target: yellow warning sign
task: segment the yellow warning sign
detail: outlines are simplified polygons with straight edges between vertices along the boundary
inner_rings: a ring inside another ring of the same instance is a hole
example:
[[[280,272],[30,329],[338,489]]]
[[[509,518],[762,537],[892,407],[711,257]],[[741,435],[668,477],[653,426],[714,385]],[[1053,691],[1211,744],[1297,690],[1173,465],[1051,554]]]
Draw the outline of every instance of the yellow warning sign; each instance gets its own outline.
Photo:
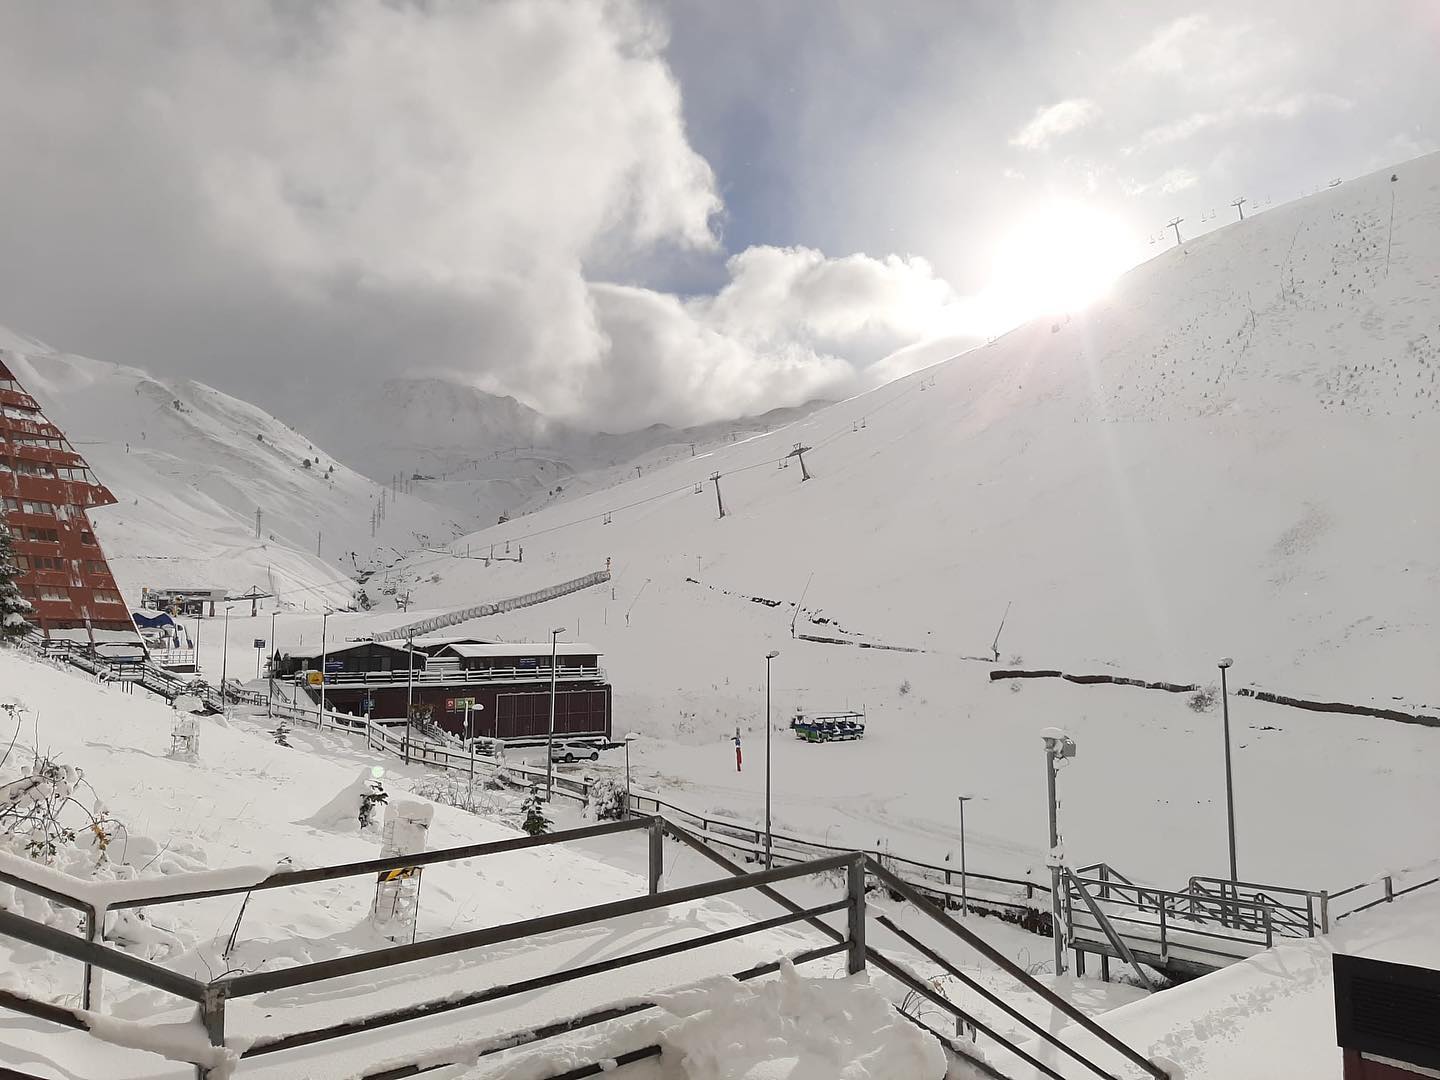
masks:
[[[323,676],[320,671],[308,671],[306,676],[308,685],[313,686],[320,686],[323,682]]]
[[[420,868],[416,867],[406,867],[380,872],[378,879],[381,883],[405,879],[418,873]]]

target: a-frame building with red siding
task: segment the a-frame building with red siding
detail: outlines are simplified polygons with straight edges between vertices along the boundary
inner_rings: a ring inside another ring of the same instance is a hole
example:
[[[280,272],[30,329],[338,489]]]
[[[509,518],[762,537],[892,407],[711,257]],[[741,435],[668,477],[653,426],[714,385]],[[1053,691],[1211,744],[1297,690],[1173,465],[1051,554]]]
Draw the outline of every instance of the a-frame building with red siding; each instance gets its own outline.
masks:
[[[35,606],[30,620],[48,637],[94,644],[116,642],[139,644],[139,636],[87,517],[88,508],[116,503],[113,494],[95,478],[88,465],[0,359],[0,515],[9,529],[20,574],[17,581],[22,595]]]

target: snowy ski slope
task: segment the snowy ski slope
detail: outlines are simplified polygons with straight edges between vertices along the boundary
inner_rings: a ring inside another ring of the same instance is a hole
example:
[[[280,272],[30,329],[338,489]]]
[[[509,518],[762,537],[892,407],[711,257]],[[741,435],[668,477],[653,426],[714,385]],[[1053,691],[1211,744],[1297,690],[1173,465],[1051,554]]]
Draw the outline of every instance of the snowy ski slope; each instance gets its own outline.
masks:
[[[988,682],[990,647],[1006,604],[1013,604],[999,644],[1001,664],[1214,684],[1217,657],[1233,655],[1232,684],[1434,713],[1440,700],[1435,618],[1440,606],[1440,503],[1428,484],[1440,465],[1440,156],[1428,157],[1273,209],[1179,247],[1132,271],[1086,313],[1024,326],[991,345],[760,436],[458,540],[452,551],[526,548],[523,564],[420,554],[407,562],[420,606],[456,607],[537,587],[613,559],[614,591],[581,595],[467,629],[535,640],[560,624],[602,648],[616,689],[617,727],[646,733],[648,779],[714,807],[759,817],[759,773],[735,775],[728,737],[741,726],[749,762],[760,758],[766,650],[778,647],[775,710],[868,706],[872,731],[863,744],[809,748],[777,735],[777,819],[783,824],[936,855],[953,847],[954,795],[969,790],[983,869],[1036,865],[1044,827],[1038,729],[1063,722],[1080,734],[1081,758],[1067,779],[1072,848],[1136,874],[1166,878],[1223,869],[1224,831],[1218,708],[1193,711],[1183,696],[1133,689]],[[1237,797],[1242,818],[1242,870],[1323,888],[1434,852],[1440,841],[1434,786],[1418,763],[1440,733],[1373,719],[1325,716],[1237,700]],[[791,640],[790,619],[809,580],[798,632],[926,650],[918,655]],[[814,480],[779,463],[800,442]],[[714,472],[728,513],[718,519]]]

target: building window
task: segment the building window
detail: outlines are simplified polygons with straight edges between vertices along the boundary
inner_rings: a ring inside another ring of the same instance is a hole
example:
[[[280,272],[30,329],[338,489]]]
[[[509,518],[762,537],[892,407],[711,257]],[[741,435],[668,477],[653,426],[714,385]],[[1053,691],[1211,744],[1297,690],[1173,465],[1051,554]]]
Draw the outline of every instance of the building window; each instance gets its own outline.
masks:
[[[84,562],[84,573],[94,575],[103,575],[106,571],[105,564],[96,560],[86,559]]]
[[[122,597],[117,592],[106,590],[96,590],[93,594],[95,601],[100,603],[119,604],[123,603]]]
[[[31,527],[26,530],[27,537],[30,541],[41,542],[47,542],[58,543],[58,531],[55,529],[44,529]],[[89,534],[82,534],[82,543],[83,541],[83,535]]]
[[[3,500],[4,509],[14,512],[19,512],[21,509],[21,501],[15,498],[6,496]]]
[[[16,567],[23,573],[28,572],[31,568],[31,561],[29,556],[20,555],[13,556]]]
[[[92,533],[88,531],[82,531],[80,535],[81,544],[93,546],[96,543]]]
[[[65,601],[69,600],[69,590],[63,587],[46,585],[39,588],[39,599],[43,601]]]
[[[65,559],[46,556],[30,556],[27,564],[33,569],[39,571],[62,571],[66,569]]]
[[[23,504],[23,512],[33,514],[54,516],[56,512],[56,506],[48,502],[35,500],[26,500]]]

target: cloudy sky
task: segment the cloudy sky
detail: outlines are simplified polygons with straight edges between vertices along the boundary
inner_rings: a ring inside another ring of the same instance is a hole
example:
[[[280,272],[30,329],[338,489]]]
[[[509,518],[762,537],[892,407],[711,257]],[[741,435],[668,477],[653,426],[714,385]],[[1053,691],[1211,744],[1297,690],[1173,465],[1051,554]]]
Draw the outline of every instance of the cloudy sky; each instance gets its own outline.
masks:
[[[1437,148],[1440,96],[1434,92],[1440,6],[1427,0],[1269,0],[1228,3],[870,0],[519,0],[52,4],[49,0],[6,0],[0,17],[0,323],[66,350],[205,380],[296,420],[301,402],[339,380],[436,373],[519,398],[548,412],[606,428],[709,420],[853,391],[994,334],[1028,315],[1082,303],[1118,271],[1159,251],[1164,221],[1182,214],[1187,232],[1224,225],[1239,194],[1256,209]]]

